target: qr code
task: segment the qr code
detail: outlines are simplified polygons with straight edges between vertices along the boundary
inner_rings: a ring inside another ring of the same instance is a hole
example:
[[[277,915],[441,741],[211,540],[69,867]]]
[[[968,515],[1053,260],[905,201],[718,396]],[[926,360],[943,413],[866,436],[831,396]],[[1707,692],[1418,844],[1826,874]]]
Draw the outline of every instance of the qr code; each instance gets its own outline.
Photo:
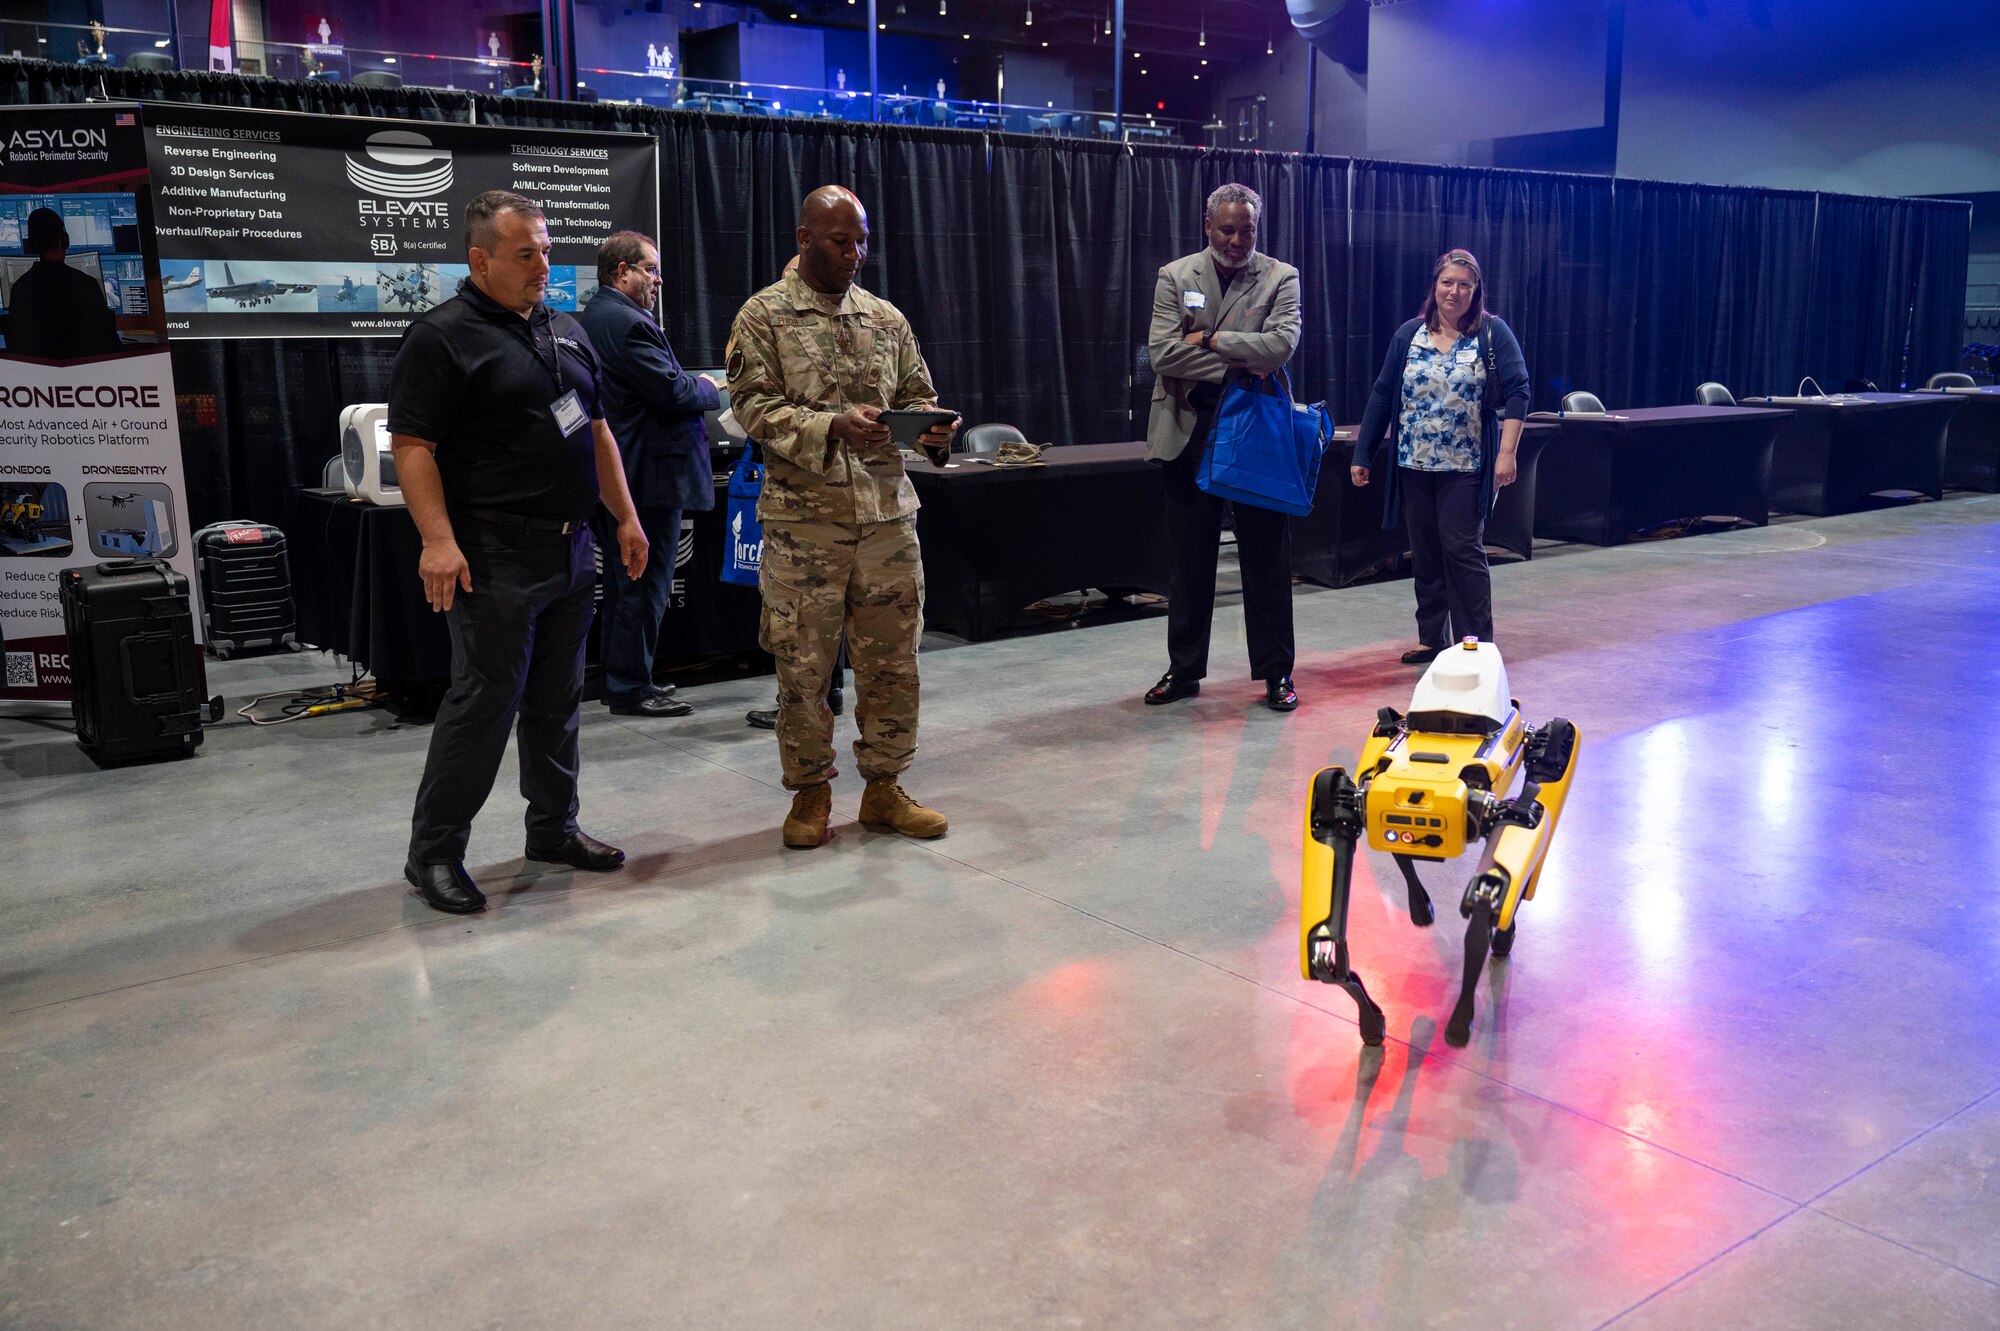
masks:
[[[5,685],[8,689],[37,687],[34,652],[6,652],[5,657]]]

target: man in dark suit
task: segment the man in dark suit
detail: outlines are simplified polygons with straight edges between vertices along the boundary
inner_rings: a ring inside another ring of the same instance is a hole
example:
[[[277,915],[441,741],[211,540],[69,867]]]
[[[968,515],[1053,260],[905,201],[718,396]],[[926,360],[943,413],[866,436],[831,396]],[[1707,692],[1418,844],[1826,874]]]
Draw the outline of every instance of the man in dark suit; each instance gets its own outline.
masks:
[[[682,512],[713,508],[714,484],[702,413],[720,405],[716,381],[683,371],[653,314],[661,284],[658,251],[650,237],[623,230],[609,237],[599,249],[599,290],[579,317],[602,364],[605,415],[622,452],[628,485],[655,557],[635,580],[611,569],[606,580],[602,642],[603,698],[612,714],[644,717],[684,716],[694,708],[673,696],[674,686],[656,686],[652,677],[656,638],[673,589]]]

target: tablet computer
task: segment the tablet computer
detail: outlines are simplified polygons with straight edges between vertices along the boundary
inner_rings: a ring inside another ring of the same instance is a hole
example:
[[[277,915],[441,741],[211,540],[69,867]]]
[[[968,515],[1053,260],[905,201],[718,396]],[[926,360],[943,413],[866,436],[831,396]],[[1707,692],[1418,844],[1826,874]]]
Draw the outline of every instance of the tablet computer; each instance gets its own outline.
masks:
[[[959,419],[958,413],[941,410],[913,410],[892,409],[881,412],[879,420],[890,429],[892,441],[898,448],[908,449],[920,448],[919,437],[929,429],[952,424]],[[941,465],[949,453],[949,445],[939,448],[925,448],[925,452],[932,462]]]

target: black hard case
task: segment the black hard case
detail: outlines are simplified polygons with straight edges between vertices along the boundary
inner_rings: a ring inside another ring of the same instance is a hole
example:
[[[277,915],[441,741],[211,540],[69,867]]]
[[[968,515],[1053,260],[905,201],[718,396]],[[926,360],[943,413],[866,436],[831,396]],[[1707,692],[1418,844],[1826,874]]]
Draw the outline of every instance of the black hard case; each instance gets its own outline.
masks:
[[[188,580],[161,560],[123,560],[63,569],[59,586],[69,650],[73,712],[79,746],[100,765],[191,755],[202,742],[202,698]]]
[[[285,534],[276,527],[253,522],[231,520],[204,527],[194,536],[206,645],[220,659],[250,647],[277,646],[298,650],[296,614]]]

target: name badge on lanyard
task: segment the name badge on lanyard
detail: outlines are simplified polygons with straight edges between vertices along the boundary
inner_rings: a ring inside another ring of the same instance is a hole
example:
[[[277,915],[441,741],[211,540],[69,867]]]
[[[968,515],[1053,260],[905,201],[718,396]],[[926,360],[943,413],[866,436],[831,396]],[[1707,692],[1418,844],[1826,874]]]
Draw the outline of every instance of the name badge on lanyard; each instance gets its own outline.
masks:
[[[572,389],[565,393],[552,404],[552,410],[555,421],[564,438],[571,435],[589,419],[582,407],[576,390]]]

